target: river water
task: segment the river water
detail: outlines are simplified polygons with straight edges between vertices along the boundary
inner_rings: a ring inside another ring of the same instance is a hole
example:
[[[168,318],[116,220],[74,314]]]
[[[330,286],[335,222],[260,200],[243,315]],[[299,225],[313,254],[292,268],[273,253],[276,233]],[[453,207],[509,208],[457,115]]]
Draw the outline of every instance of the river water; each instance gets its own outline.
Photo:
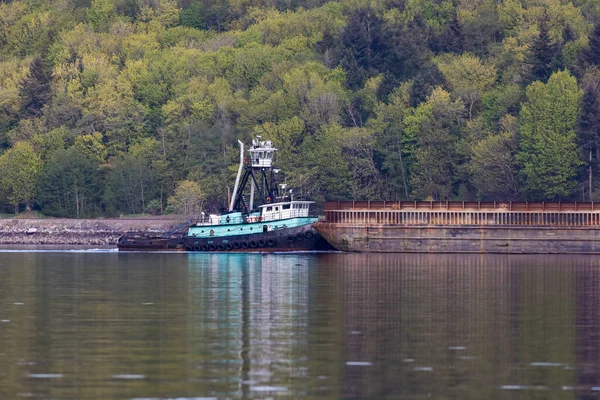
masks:
[[[600,392],[600,259],[590,256],[371,255],[329,253],[274,255],[212,254],[140,254],[109,251],[57,252],[0,252],[0,399],[223,399],[288,398],[321,399],[423,399],[586,398]]]

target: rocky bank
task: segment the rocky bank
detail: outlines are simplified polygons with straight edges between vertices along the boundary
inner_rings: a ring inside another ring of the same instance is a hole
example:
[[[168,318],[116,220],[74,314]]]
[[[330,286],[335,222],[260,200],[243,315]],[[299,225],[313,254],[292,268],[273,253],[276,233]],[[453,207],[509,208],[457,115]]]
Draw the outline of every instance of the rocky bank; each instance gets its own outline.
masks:
[[[151,234],[160,234],[170,231],[186,220],[182,218],[168,218],[128,219],[124,218],[112,219],[0,219],[0,244],[30,244],[35,245],[44,244],[67,245],[116,245],[118,238],[125,233],[136,232]]]

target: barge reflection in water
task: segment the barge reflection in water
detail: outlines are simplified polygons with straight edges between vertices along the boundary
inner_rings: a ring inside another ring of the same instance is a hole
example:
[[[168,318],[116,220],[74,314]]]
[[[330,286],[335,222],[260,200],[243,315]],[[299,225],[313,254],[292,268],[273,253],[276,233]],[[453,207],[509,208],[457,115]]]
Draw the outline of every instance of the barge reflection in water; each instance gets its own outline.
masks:
[[[585,256],[316,254],[272,255],[224,254],[46,253],[0,253],[0,398],[130,399],[135,398],[247,398],[283,396],[294,398],[514,398],[516,390],[527,396],[556,397],[587,397],[600,387],[600,321],[599,310],[600,260]]]

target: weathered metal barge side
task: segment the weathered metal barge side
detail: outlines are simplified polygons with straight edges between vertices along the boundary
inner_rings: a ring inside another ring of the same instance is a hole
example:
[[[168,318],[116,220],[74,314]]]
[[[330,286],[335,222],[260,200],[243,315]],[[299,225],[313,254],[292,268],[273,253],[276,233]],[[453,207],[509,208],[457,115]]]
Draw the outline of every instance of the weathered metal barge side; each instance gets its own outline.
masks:
[[[486,253],[573,254],[600,254],[600,203],[556,202],[426,202],[372,201],[356,202],[332,201],[325,204],[325,220],[314,224],[315,229],[335,248],[342,251],[371,252]]]

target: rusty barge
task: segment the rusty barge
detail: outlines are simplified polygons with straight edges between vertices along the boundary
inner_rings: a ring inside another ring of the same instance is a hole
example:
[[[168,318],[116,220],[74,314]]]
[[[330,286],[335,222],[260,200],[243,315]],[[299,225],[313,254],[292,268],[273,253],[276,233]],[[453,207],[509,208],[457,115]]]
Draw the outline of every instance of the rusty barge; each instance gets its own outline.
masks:
[[[490,253],[523,254],[600,254],[600,203],[590,202],[483,202],[429,201],[330,201],[325,204],[325,218],[314,224],[315,229],[335,248],[342,251],[389,253]]]

